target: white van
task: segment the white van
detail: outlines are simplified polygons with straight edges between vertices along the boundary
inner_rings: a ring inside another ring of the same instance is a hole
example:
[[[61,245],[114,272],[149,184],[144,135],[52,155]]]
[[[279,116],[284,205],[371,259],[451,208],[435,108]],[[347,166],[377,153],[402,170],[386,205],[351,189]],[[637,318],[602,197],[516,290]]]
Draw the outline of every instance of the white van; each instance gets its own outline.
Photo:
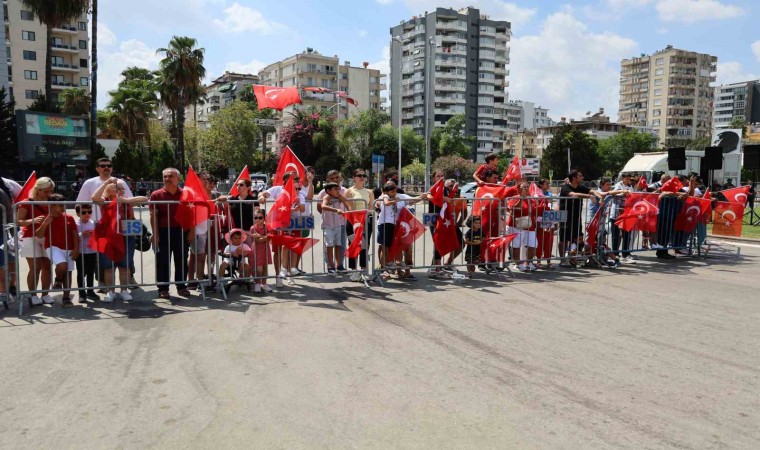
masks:
[[[618,176],[619,180],[622,173],[637,173],[639,176],[644,175],[649,184],[659,180],[659,177],[664,173],[668,173],[672,175],[683,174],[687,174],[691,172],[695,172],[699,174],[707,181],[708,174],[701,171],[701,161],[704,156],[705,151],[695,150],[686,150],[686,166],[685,170],[675,171],[668,170],[668,152],[636,153],[626,164]],[[723,166],[723,170],[714,170],[712,176],[713,180],[723,184],[730,178],[735,185],[739,177],[741,164],[739,152],[724,154]]]

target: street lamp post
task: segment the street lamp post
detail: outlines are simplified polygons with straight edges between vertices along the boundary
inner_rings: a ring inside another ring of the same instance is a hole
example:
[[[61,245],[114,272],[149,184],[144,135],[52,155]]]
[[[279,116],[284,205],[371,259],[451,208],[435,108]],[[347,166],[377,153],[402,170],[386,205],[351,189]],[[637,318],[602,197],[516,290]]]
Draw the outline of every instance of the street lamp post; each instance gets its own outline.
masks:
[[[427,72],[425,83],[426,87],[425,92],[425,140],[426,144],[425,161],[426,168],[425,177],[425,192],[430,189],[431,155],[431,148],[430,137],[431,133],[430,126],[430,112],[432,101],[432,91],[431,86],[433,75],[432,67],[434,63],[435,38],[431,36],[429,39],[429,47],[427,52],[426,65],[426,74]]]
[[[398,166],[399,184],[403,180],[402,173],[402,95],[401,80],[404,78],[400,76],[398,86]],[[402,73],[403,68],[402,55],[403,51],[401,47],[403,45],[403,41],[399,36],[395,36],[391,39],[399,45],[399,65],[398,63],[399,73]]]

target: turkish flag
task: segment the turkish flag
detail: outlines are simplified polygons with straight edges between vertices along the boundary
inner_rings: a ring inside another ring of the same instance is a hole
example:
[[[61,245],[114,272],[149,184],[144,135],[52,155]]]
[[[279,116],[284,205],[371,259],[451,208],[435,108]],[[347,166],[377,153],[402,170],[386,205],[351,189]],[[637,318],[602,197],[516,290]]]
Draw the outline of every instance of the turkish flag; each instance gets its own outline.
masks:
[[[657,215],[659,210],[656,204],[658,199],[658,194],[632,193],[626,197],[624,212],[617,219],[615,223],[618,227],[626,231],[631,231],[635,229],[646,232],[656,232],[657,224]]]
[[[707,216],[710,211],[711,205],[711,200],[697,197],[688,197],[684,202],[684,204],[676,218],[675,225],[674,224],[675,230],[689,233],[693,232],[696,224],[702,220],[704,216]]]
[[[353,227],[354,236],[353,240],[346,250],[346,255],[350,258],[354,258],[358,257],[361,251],[362,242],[364,238],[364,227],[365,229],[367,210],[357,210],[355,211],[348,211],[344,213],[344,217]]]
[[[712,232],[717,235],[732,236],[741,236],[742,228],[742,223],[744,212],[744,204],[725,202],[716,202],[713,217],[713,225]]]
[[[599,230],[599,226],[601,219],[603,209],[600,205],[593,217],[591,221],[586,224],[586,237],[585,242],[590,248],[592,252],[597,252]]]
[[[503,185],[506,185],[509,181],[518,180],[522,177],[520,166],[520,158],[517,156],[515,156],[507,170],[503,179],[502,182]]]
[[[13,201],[13,205],[21,201],[27,200],[29,198],[32,189],[36,183],[37,180],[36,171],[33,171],[24,184],[22,189]]]
[[[322,94],[331,92],[330,89],[325,88],[321,87],[304,87],[303,90],[305,91],[318,93]]]
[[[301,99],[297,87],[278,87],[259,85],[253,85],[253,91],[257,100],[259,110],[267,108],[272,108],[281,112],[286,107],[293,104],[301,104]]]
[[[431,197],[429,201],[439,208],[443,206],[444,202],[444,180],[445,179],[441,178],[431,187],[430,191]]]
[[[348,103],[356,107],[359,105],[358,101],[350,97],[343,91],[336,91],[335,94],[339,97],[346,99]]]
[[[285,234],[278,234],[270,233],[268,235],[273,246],[276,247],[283,246],[300,256],[315,245],[320,240],[313,238],[296,237]]]
[[[235,196],[239,195],[238,187],[238,183],[242,180],[246,180],[250,181],[251,179],[249,171],[247,164],[237,178],[231,188],[229,192],[229,196]]]
[[[434,245],[439,255],[444,256],[461,248],[456,232],[457,226],[453,212],[449,210],[448,205],[444,204],[436,221],[433,237]]]
[[[644,175],[642,175],[639,180],[637,185],[637,189],[640,191],[646,191],[648,188],[648,184]]]
[[[683,188],[683,184],[681,182],[678,178],[672,178],[663,184],[660,190],[663,192],[674,192],[672,193],[679,192]]]
[[[112,201],[101,207],[101,216],[93,231],[92,235],[88,242],[88,247],[108,257],[111,261],[116,262],[120,261],[124,258],[125,252],[125,244],[124,237],[118,233],[118,202]]]
[[[508,235],[486,239],[481,247],[481,251],[486,261],[494,261],[494,259],[497,255],[501,255],[502,260],[506,253],[503,249],[511,243],[518,234],[514,233]]]
[[[189,166],[185,182],[175,214],[175,218],[180,226],[186,231],[209,219],[213,204],[202,182],[193,169]]]
[[[297,200],[294,184],[294,178],[290,177],[279,195],[275,200],[274,204],[266,216],[266,220],[267,226],[271,229],[281,229],[290,227],[291,215],[292,206]]]
[[[721,192],[726,198],[729,203],[737,203],[743,206],[747,205],[750,188],[750,186],[743,186],[739,187],[721,191]]]
[[[712,204],[712,198],[711,193],[709,188],[708,187],[703,197],[704,200],[709,200],[711,201],[710,206],[707,210],[706,213],[701,216],[701,220],[704,224],[708,224],[712,216],[711,212]]]
[[[282,151],[276,172],[273,178],[272,185],[275,186],[282,186],[284,175],[288,172],[296,172],[299,178],[304,179],[306,176],[305,166],[290,148],[288,145]]]
[[[503,185],[485,184],[477,188],[475,195],[475,199],[473,206],[473,216],[481,216],[483,211],[490,207],[498,206],[498,200],[502,200],[508,197],[519,194],[516,185],[508,188]],[[478,199],[485,199],[483,200],[476,200]],[[487,200],[489,199],[496,199],[494,200]]]
[[[423,225],[408,209],[404,207],[400,211],[397,218],[394,233],[392,244],[387,250],[386,261],[392,261],[398,259],[402,253],[404,249],[413,244],[419,237],[423,235],[425,229]]]

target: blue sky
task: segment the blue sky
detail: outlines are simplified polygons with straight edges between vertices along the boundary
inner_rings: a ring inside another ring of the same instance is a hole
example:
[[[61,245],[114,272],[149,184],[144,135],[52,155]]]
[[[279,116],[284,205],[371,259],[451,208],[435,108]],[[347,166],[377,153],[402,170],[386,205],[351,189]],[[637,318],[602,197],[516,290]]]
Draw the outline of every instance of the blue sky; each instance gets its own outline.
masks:
[[[583,2],[561,3],[548,1],[454,0],[337,0],[320,2],[304,0],[260,1],[252,0],[99,0],[99,106],[104,107],[108,99],[107,92],[115,87],[122,69],[131,65],[156,68],[159,58],[154,49],[166,46],[173,35],[193,36],[206,51],[206,66],[209,79],[218,76],[226,70],[256,73],[263,66],[311,47],[327,55],[336,55],[358,67],[365,60],[373,67],[388,71],[389,28],[401,21],[441,6],[460,7],[473,5],[496,20],[510,20],[513,24],[509,97],[534,102],[549,109],[551,117],[557,120],[562,116],[576,118],[602,107],[615,121],[617,113],[619,65],[621,59],[657,51],[668,45],[718,56],[718,84],[760,78],[760,34],[750,17],[760,17],[758,2],[749,0],[590,0]]]

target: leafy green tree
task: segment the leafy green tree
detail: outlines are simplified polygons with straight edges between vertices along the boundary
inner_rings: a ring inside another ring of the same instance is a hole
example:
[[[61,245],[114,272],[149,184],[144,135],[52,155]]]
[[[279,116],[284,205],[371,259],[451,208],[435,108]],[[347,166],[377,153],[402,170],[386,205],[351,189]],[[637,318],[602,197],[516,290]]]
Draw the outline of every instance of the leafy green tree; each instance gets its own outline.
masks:
[[[431,148],[433,152],[433,159],[442,156],[447,156],[456,155],[465,158],[471,158],[472,154],[473,144],[476,140],[471,136],[465,136],[466,119],[464,114],[459,114],[451,117],[443,127],[436,127],[431,134]]]
[[[746,128],[748,124],[744,117],[737,116],[732,118],[729,127],[731,129],[742,129],[742,138],[747,138],[747,130]]]
[[[158,49],[156,53],[161,53],[164,57],[160,63],[161,82],[164,87],[161,90],[162,94],[169,93],[176,98],[176,102],[172,99],[172,103],[176,108],[177,148],[180,160],[180,165],[184,167],[184,140],[185,106],[194,103],[202,92],[202,81],[205,76],[206,70],[203,65],[205,49],[197,47],[196,38],[174,36],[167,47]]]
[[[116,90],[108,92],[111,98],[106,109],[112,112],[107,114],[108,125],[110,129],[118,130],[118,135],[133,147],[139,141],[148,137],[148,123],[154,117],[158,102],[158,84],[154,74],[146,69],[131,67],[122,72],[123,79],[119,83]]]
[[[88,116],[91,103],[90,94],[84,88],[69,88],[62,91],[59,95],[58,99],[63,113],[68,115],[83,116]]]
[[[598,141],[598,145],[599,153],[602,159],[603,167],[608,174],[617,174],[632,157],[636,153],[644,153],[656,150],[653,146],[657,139],[651,134],[639,131],[635,129],[628,129],[609,138]]]
[[[336,122],[330,116],[329,112],[319,111],[314,108],[303,110],[296,108],[291,113],[292,119],[290,123],[282,127],[279,132],[279,142],[282,147],[288,145],[305,165],[315,165],[317,159],[326,152],[337,153]]]
[[[419,182],[424,179],[426,170],[426,165],[418,160],[417,160],[403,167],[401,176],[406,180],[414,178],[415,182]]]
[[[26,109],[29,111],[60,114],[62,112],[59,104],[54,102],[49,104],[48,105],[47,96],[41,92],[31,105]]]
[[[133,146],[125,141],[122,141],[116,151],[112,159],[114,166],[122,173],[134,179],[139,179],[150,175],[147,153],[138,145]]]
[[[598,150],[598,141],[593,137],[567,124],[556,133],[543,153],[541,168],[541,176],[546,179],[550,170],[554,171],[554,177],[559,179],[565,175],[568,168],[567,151],[569,147],[571,158],[571,168],[577,168],[582,171],[586,179],[596,179],[602,175],[603,165]]]
[[[18,156],[17,135],[15,115],[15,102],[11,99],[9,99],[5,87],[0,87],[0,157],[4,164],[13,165],[18,162]]]
[[[151,152],[151,156],[149,166],[148,178],[157,180],[161,179],[163,169],[170,167],[177,167],[177,158],[175,158],[175,153],[168,142],[164,142],[162,145],[156,148]]]
[[[246,83],[242,88],[238,95],[239,100],[246,103],[253,112],[257,120],[258,119],[265,119],[270,120],[278,118],[275,110],[270,108],[259,110],[257,100],[253,92],[252,84]],[[277,132],[276,126],[262,125],[258,125],[261,138],[262,148],[262,155],[260,159],[262,162],[267,160],[269,156],[267,152],[267,138],[269,135]]]
[[[472,179],[472,176],[477,169],[478,164],[470,160],[457,155],[438,157],[432,164],[432,171],[443,170],[445,174],[446,178],[455,178],[464,181],[468,181]]]
[[[99,142],[96,146],[95,152],[91,155],[88,167],[88,173],[94,174],[97,173],[96,169],[97,161],[98,159],[107,157],[108,156],[105,151],[105,149]]]
[[[259,136],[258,126],[254,123],[255,115],[245,103],[240,100],[236,100],[214,114],[210,117],[208,129],[201,136],[201,144],[204,161],[211,163],[217,161],[225,161],[229,167],[240,168],[253,162],[253,155],[256,149],[255,143]]]

